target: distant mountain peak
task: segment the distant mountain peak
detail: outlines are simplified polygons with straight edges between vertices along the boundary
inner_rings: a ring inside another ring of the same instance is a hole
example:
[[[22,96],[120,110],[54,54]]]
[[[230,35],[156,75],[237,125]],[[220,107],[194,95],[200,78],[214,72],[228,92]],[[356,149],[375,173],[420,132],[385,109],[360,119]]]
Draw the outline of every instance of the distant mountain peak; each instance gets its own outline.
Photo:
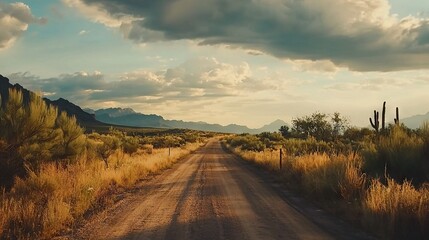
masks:
[[[71,102],[66,99],[62,98],[58,98],[59,99],[53,101],[60,103],[69,103]]]
[[[420,128],[423,123],[427,121],[429,121],[429,112],[425,113],[427,114],[420,114],[412,116],[406,118],[400,119],[400,122],[404,123],[407,127],[414,129]]]
[[[278,119],[269,124],[265,125],[259,129],[261,133],[262,132],[275,132],[279,131],[280,127],[283,126],[288,125],[285,121]]]

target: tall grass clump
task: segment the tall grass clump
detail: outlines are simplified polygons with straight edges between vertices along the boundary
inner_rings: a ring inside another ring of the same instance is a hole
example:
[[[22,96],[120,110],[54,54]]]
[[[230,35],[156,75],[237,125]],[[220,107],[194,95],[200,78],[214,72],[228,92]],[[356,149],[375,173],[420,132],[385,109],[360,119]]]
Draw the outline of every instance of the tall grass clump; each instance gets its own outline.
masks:
[[[361,159],[355,157],[351,154],[347,155],[343,154],[337,155],[330,155],[323,153],[316,153],[288,159],[287,168],[284,169],[285,174],[291,177],[287,178],[295,182],[296,182],[301,186],[301,190],[305,192],[307,195],[321,197],[327,200],[332,199],[337,199],[342,197],[349,200],[360,197],[365,181],[360,170],[361,163]]]
[[[405,181],[401,184],[388,177],[386,185],[377,180],[372,180],[371,184],[367,192],[366,197],[363,203],[364,217],[363,221],[365,226],[386,239],[423,239],[429,235],[429,188],[424,186],[417,190],[409,181]]]
[[[232,148],[231,150],[237,155],[246,160],[254,163],[257,165],[263,166],[268,169],[271,170],[277,170],[279,167],[279,150],[270,149],[266,149],[263,151],[258,152],[252,151],[241,150],[240,148]]]

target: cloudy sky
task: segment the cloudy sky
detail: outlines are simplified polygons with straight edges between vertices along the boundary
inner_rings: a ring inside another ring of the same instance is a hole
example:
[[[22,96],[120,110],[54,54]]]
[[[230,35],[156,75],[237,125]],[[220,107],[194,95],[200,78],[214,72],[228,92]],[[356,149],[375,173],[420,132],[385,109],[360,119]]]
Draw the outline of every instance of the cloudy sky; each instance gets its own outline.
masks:
[[[63,97],[81,106],[95,109],[110,107],[130,107],[140,112],[159,114],[166,118],[226,124],[233,123],[259,127],[277,119],[289,120],[318,111],[328,113],[339,112],[348,117],[351,123],[358,126],[367,126],[373,109],[381,107],[383,101],[387,101],[387,112],[393,120],[394,107],[400,107],[402,117],[429,112],[429,3],[425,0],[179,0],[32,0],[19,2],[0,0],[0,74],[9,77],[12,83],[19,83],[52,99]]]

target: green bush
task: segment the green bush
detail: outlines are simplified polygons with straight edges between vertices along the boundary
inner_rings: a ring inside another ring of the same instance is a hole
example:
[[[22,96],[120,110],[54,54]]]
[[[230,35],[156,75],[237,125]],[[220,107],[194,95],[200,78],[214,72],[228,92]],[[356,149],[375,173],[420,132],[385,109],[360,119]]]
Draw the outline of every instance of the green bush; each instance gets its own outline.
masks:
[[[365,155],[365,161],[364,170],[374,175],[383,176],[386,174],[398,181],[411,180],[417,184],[425,179],[425,170],[427,165],[427,161],[424,156],[424,140],[415,134],[410,134],[405,131],[399,126],[396,126],[391,129],[389,133],[385,135],[380,135],[378,140],[375,143],[375,148],[366,150]]]
[[[288,139],[283,142],[283,147],[287,153],[288,154],[296,156],[300,156],[309,154],[318,153],[329,153],[332,151],[331,147],[327,142],[321,141],[317,141],[317,140],[313,138],[310,138],[306,139]]]
[[[239,147],[243,150],[256,151],[262,151],[265,149],[265,145],[257,136],[248,134],[241,134],[243,135],[234,136],[227,139],[227,143],[231,145],[233,147]]]

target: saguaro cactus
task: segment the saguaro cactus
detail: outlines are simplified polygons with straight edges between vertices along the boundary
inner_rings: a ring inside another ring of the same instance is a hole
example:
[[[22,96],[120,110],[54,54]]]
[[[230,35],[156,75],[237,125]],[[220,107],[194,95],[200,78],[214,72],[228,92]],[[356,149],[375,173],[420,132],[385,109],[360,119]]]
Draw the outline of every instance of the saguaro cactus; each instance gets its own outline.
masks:
[[[379,130],[379,112],[375,110],[374,111],[374,122],[370,117],[369,120],[371,125],[375,130],[377,133]]]
[[[370,117],[369,119],[371,126],[376,130],[374,131],[379,132],[380,126],[379,116],[379,112],[375,110],[374,111],[374,122]],[[383,103],[382,114],[382,120],[381,131],[384,131],[385,127],[385,118],[386,102]]]
[[[400,108],[396,107],[396,116],[394,120],[394,123],[397,125],[399,125],[400,121],[399,123],[399,109]]]
[[[374,111],[374,120],[371,118],[369,118],[370,123],[371,125],[375,130],[378,134],[379,131],[384,132],[386,128],[385,121],[386,106],[386,102],[384,100],[383,104],[382,113],[381,126],[381,130],[380,127],[379,116],[379,112],[375,110]],[[399,109],[400,108],[396,107],[396,116],[394,120],[395,125],[399,125]]]
[[[386,105],[386,101],[383,102],[382,115],[382,126],[381,130],[384,131],[385,129],[385,119]]]

